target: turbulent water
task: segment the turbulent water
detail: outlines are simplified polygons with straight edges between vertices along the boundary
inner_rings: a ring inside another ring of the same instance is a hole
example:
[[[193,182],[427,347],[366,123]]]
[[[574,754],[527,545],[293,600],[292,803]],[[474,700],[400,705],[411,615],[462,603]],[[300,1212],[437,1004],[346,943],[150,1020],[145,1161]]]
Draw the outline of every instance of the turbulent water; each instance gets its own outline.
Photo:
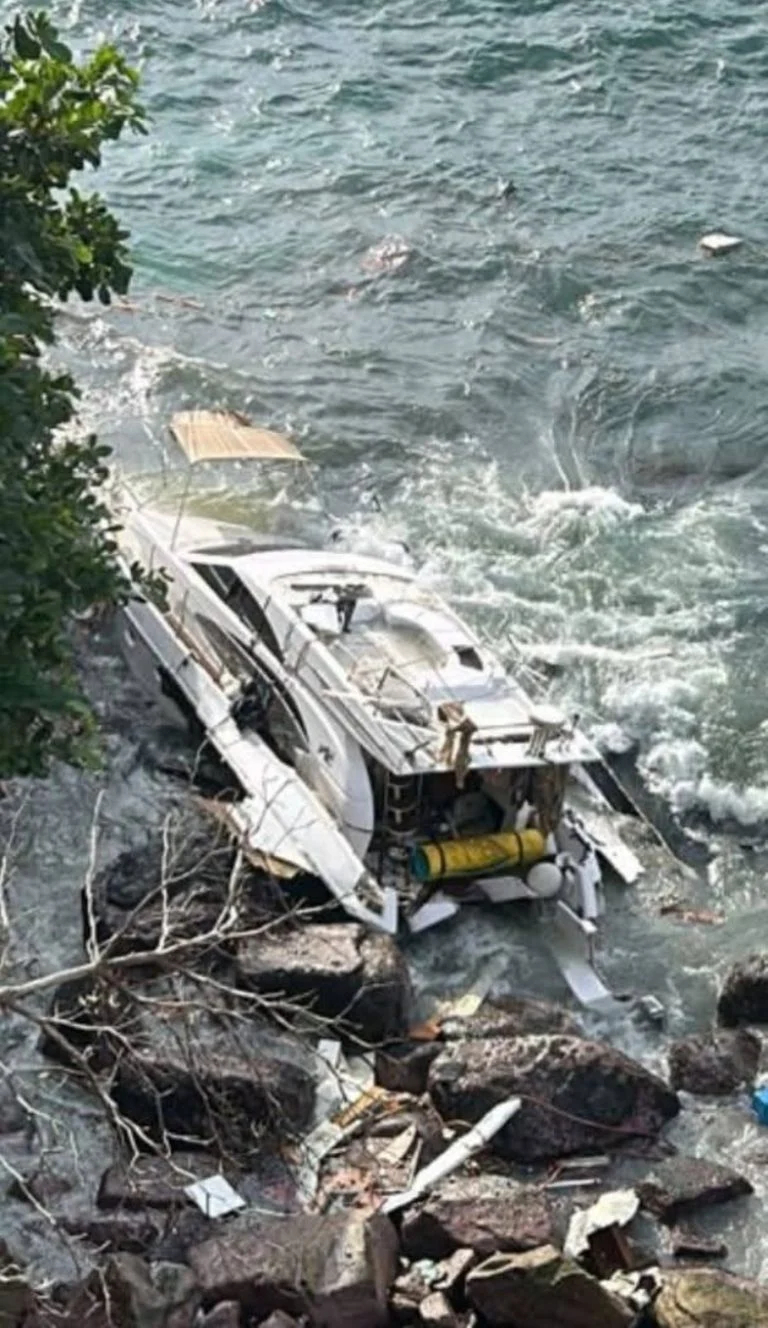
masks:
[[[759,7],[742,0],[572,0],[372,0],[57,0],[48,6],[78,50],[108,37],[141,67],[151,132],[110,149],[97,183],[132,233],[137,273],[129,307],[116,311],[73,308],[61,318],[62,351],[84,385],[83,418],[114,446],[125,471],[145,472],[178,465],[164,427],[176,407],[225,403],[294,433],[321,473],[322,499],[361,549],[404,537],[427,575],[517,667],[545,656],[559,667],[552,688],[608,749],[636,743],[646,784],[710,843],[714,859],[702,880],[683,880],[661,853],[650,852],[646,885],[612,898],[602,963],[612,981],[662,996],[674,1031],[707,1023],[719,971],[767,930],[762,880],[768,856],[768,723],[765,706],[768,518],[768,226],[765,216],[768,37]],[[501,949],[509,955],[506,985],[559,992],[549,963],[507,917],[483,915],[425,939],[416,961],[432,985],[451,975]],[[80,779],[68,773],[37,797],[44,833],[20,861],[18,879],[45,880],[55,914],[87,857],[91,804]],[[133,759],[128,726],[111,743],[110,844],[151,804],[155,784]],[[742,1158],[752,1133],[746,1108],[713,1113],[701,1138]],[[723,914],[721,926],[677,923],[658,906],[670,894]],[[697,245],[704,232],[723,229],[745,241],[729,256],[708,260]],[[245,472],[222,497],[234,513],[261,501]],[[768,1257],[748,1231],[734,1237],[745,1266],[757,1273]],[[637,1029],[623,1035],[650,1057],[658,1044]]]

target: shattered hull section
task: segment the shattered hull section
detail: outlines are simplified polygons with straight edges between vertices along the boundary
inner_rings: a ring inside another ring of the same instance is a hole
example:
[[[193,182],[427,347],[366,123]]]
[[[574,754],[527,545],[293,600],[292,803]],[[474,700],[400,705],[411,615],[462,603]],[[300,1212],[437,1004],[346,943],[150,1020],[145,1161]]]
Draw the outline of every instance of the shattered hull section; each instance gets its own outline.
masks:
[[[368,872],[328,812],[294,770],[281,761],[257,735],[244,736],[231,716],[228,697],[180,642],[159,611],[146,602],[133,601],[124,612],[132,637],[138,636],[183,693],[202,723],[209,741],[249,795],[229,807],[229,818],[249,847],[320,878],[349,915],[375,929],[394,935],[398,924],[398,902],[395,890],[382,888]],[[123,640],[124,649],[131,650],[130,641]]]

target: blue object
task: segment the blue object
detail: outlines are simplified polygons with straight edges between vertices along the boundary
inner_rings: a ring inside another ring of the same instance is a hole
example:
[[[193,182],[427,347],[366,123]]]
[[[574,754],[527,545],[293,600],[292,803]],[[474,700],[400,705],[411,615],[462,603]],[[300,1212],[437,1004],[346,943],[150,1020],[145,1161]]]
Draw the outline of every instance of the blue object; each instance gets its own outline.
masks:
[[[768,1086],[756,1088],[752,1095],[752,1106],[759,1120],[762,1125],[768,1125]]]

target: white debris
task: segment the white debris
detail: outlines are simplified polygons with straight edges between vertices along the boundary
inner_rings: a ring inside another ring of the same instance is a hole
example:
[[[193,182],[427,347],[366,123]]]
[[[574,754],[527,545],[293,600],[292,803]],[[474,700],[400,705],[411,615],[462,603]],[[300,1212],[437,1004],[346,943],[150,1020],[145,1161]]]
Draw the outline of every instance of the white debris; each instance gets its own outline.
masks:
[[[662,1281],[660,1269],[656,1266],[638,1271],[629,1272],[619,1271],[613,1274],[610,1279],[603,1280],[601,1284],[606,1290],[624,1300],[638,1314],[649,1305],[661,1289]]]
[[[699,242],[699,246],[707,253],[713,255],[720,255],[728,253],[741,246],[743,242],[741,238],[721,232],[714,232],[704,235]]]
[[[508,1099],[492,1108],[468,1133],[453,1143],[437,1158],[417,1173],[409,1189],[391,1197],[382,1205],[381,1212],[391,1213],[413,1202],[438,1182],[454,1171],[485,1146],[521,1108],[521,1099],[516,1097]]]
[[[208,1218],[218,1218],[246,1207],[246,1202],[220,1173],[210,1177],[187,1186],[184,1190],[185,1195],[192,1200]]]
[[[331,1150],[344,1139],[345,1131],[337,1119],[339,1113],[370,1096],[374,1086],[373,1060],[367,1056],[345,1059],[340,1042],[332,1039],[321,1039],[316,1050],[317,1072],[318,1076],[315,1100],[314,1126],[297,1147],[297,1188],[302,1202],[308,1206],[313,1201],[318,1187],[322,1162]]]
[[[640,1202],[635,1190],[628,1189],[604,1193],[590,1208],[577,1211],[572,1216],[569,1225],[564,1248],[565,1254],[576,1259],[588,1249],[589,1237],[596,1232],[612,1226],[625,1227],[634,1218],[639,1209]]]

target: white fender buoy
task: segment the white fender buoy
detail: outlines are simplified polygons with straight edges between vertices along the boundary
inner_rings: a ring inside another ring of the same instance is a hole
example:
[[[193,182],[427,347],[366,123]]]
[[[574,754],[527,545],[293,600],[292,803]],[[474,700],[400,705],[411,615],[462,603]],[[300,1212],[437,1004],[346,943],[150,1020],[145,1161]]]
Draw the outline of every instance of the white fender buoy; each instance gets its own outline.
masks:
[[[532,866],[526,877],[526,883],[540,898],[553,898],[558,894],[562,887],[564,880],[564,875],[560,868],[555,863],[547,862],[541,862]]]

